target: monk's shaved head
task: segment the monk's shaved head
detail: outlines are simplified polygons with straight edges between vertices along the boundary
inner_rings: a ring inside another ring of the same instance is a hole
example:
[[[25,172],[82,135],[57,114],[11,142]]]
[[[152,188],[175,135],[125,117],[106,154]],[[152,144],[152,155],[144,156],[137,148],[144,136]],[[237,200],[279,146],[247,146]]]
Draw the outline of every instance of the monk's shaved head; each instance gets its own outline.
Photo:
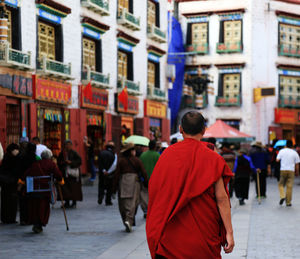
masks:
[[[184,132],[185,133],[191,135],[196,135],[200,133],[202,133],[203,135],[205,128],[205,120],[201,113],[200,113],[196,111],[190,111],[183,115],[181,122],[181,126]]]

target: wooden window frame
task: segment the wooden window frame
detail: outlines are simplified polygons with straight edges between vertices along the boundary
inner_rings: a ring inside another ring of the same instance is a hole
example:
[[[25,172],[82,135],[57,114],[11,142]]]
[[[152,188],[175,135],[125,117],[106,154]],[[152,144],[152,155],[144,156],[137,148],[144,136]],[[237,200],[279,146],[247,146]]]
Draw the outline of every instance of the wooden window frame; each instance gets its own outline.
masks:
[[[281,34],[281,30],[280,29],[281,25],[284,25],[294,27],[298,27],[300,31],[300,26],[288,24],[287,23],[279,22],[278,25],[278,46],[282,46],[280,45],[285,44],[281,42],[281,36],[280,38]],[[294,45],[293,43],[294,47],[295,46],[296,49],[297,44]],[[298,34],[297,34],[300,38],[300,33]]]
[[[122,53],[127,55],[127,78],[126,78],[127,80],[134,81],[134,74],[133,70],[134,72],[133,61],[133,54],[132,52],[128,52],[124,50],[118,48],[117,50],[117,54],[120,50],[121,53],[122,51]],[[117,76],[118,74],[118,59],[117,61]]]
[[[293,76],[283,75],[279,75],[278,80],[279,90],[278,88],[279,94],[279,98],[282,96],[286,96],[288,95],[283,95],[282,91],[281,90],[281,78],[283,77],[292,78],[296,78],[296,80],[300,80],[300,76]],[[299,95],[296,97],[300,97],[300,92]]]
[[[219,75],[218,92],[218,96],[225,97],[224,94],[224,76],[228,75],[229,74],[239,74],[240,78],[239,83],[240,85],[239,90],[239,94],[241,97],[242,89],[242,73],[240,72],[236,73],[220,73]]]
[[[148,59],[147,64],[149,63],[154,64],[154,88],[160,89],[160,62],[154,62],[150,60],[149,61]],[[148,80],[148,65],[147,67],[147,82]]]
[[[37,44],[36,48],[37,57],[39,57],[39,32],[38,34],[39,26],[39,22],[44,23],[50,26],[54,27],[55,31],[55,61],[63,62],[64,58],[64,50],[63,45],[64,47],[63,40],[63,28],[62,24],[58,24],[52,23],[44,19],[39,16],[37,16],[37,24],[36,22],[37,30]]]
[[[18,50],[22,50],[22,36],[21,31],[22,33],[21,26],[21,15],[20,8],[11,8],[7,6],[6,5],[7,10],[11,13],[11,22],[10,20],[11,26],[11,43],[10,47],[13,49]]]
[[[207,25],[207,34],[206,43],[209,44],[209,22],[207,21],[205,22],[200,22],[192,23],[188,23],[187,32],[186,44],[189,45],[193,44],[192,43],[192,26],[193,24],[197,24],[206,23]]]
[[[95,71],[98,72],[102,73],[102,64],[103,66],[102,57],[102,43],[101,39],[97,40],[95,39],[82,34],[82,43],[81,41],[82,47],[81,46],[82,52],[82,71],[84,70],[83,57],[83,39],[86,38],[86,39],[94,41],[96,45],[95,48],[95,62],[96,60]]]
[[[222,21],[220,21],[220,30],[219,39],[219,43],[225,43],[225,34],[224,36],[225,32],[224,23],[226,20]],[[234,21],[241,21],[241,37],[240,41],[243,46],[243,19],[238,19],[236,20],[231,20]]]

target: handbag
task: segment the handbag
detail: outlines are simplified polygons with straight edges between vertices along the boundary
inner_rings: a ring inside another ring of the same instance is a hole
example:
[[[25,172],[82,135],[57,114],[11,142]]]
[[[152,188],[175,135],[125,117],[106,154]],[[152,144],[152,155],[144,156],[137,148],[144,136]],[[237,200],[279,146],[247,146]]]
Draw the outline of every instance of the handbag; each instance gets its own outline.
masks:
[[[69,166],[67,166],[66,171],[67,176],[71,176],[75,178],[78,178],[80,173],[79,170],[79,168],[72,168]]]

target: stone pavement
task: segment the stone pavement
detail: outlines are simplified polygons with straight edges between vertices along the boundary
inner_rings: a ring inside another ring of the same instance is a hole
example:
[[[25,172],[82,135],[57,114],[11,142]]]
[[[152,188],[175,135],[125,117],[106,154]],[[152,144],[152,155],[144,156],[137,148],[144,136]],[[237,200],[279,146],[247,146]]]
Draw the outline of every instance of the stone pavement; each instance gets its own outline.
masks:
[[[41,235],[31,234],[31,226],[7,225],[0,224],[0,259],[7,259],[61,259],[73,258],[86,259],[150,259],[145,233],[145,222],[140,209],[137,218],[137,226],[132,233],[125,233],[120,217],[115,199],[114,206],[108,207],[97,204],[97,186],[87,186],[83,187],[84,195],[84,202],[78,203],[77,209],[66,210],[71,231],[66,231],[62,212],[58,203],[51,212],[49,224]],[[222,254],[223,258],[228,259],[249,258],[247,259],[300,258],[300,248],[300,234],[300,188],[297,184],[300,179],[295,180],[293,206],[289,208],[277,205],[279,200],[276,180],[268,178],[268,198],[263,200],[260,206],[255,198],[254,183],[251,183],[250,196],[245,206],[239,206],[236,198],[232,198],[232,217],[236,246],[233,253],[226,255]]]

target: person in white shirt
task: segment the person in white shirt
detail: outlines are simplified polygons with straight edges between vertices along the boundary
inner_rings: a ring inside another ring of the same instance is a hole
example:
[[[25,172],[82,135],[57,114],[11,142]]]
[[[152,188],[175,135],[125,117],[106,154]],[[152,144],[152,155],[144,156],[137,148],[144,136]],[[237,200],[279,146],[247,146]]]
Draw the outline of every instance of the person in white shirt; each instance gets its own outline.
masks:
[[[277,162],[281,161],[280,170],[280,180],[278,184],[279,191],[280,195],[280,200],[279,204],[282,205],[286,200],[286,206],[292,206],[291,202],[292,198],[292,191],[294,180],[294,175],[298,176],[299,174],[299,165],[300,161],[298,153],[294,150],[292,148],[293,144],[291,140],[288,140],[285,148],[279,151],[279,152],[276,159]],[[286,187],[286,194],[285,191],[285,185]]]
[[[32,140],[32,141],[36,146],[36,155],[41,158],[41,153],[46,150],[48,149],[47,146],[44,145],[40,143],[40,139],[38,137],[34,137]]]

